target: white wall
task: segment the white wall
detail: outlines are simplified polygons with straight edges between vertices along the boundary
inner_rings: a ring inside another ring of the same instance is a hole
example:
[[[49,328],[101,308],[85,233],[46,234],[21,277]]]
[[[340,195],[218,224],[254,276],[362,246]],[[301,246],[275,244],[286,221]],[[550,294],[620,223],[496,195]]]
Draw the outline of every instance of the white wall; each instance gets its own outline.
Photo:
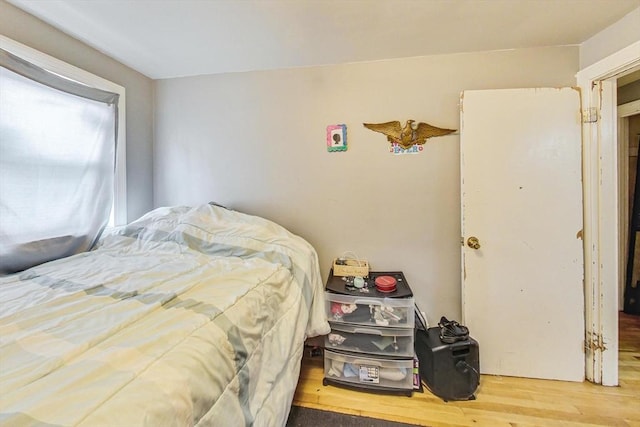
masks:
[[[631,12],[615,23],[599,32],[581,44],[580,49],[580,69],[583,69],[616,52],[640,40],[640,7]]]
[[[578,47],[562,47],[436,56],[321,67],[204,76],[156,81],[154,172],[154,206],[214,202],[274,220],[307,239],[319,252],[323,278],[327,276],[332,258],[350,250],[369,260],[374,270],[403,270],[419,302],[433,324],[443,315],[460,320],[459,135],[452,135],[430,140],[420,155],[394,156],[388,153],[385,136],[363,128],[362,123],[413,119],[448,128],[459,128],[459,94],[465,89],[559,86],[575,85],[574,76],[578,69]],[[327,153],[325,139],[326,125],[346,123],[349,149],[346,153]]]
[[[127,185],[127,217],[129,221],[137,218],[152,208],[152,142],[153,136],[152,131],[153,85],[152,80],[58,30],[29,14],[4,1],[0,0],[0,33],[16,41],[125,87],[126,91]]]

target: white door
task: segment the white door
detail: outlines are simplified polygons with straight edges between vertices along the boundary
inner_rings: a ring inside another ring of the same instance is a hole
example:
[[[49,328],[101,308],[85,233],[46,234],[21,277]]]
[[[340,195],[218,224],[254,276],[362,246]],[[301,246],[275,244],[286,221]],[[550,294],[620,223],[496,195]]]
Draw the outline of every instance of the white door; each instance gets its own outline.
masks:
[[[461,175],[463,321],[479,344],[481,373],[498,375],[582,381],[585,374],[583,269],[580,94],[575,88],[523,89],[463,91],[461,102]]]

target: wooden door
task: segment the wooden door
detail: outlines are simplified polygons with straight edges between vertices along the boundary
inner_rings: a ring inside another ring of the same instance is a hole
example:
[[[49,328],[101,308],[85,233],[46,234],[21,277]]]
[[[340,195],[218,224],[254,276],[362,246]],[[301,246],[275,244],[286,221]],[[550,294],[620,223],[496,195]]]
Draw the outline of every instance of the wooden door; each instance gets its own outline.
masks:
[[[581,121],[579,92],[572,88],[554,89],[524,89],[464,91],[461,101],[461,176],[463,321],[479,344],[481,373],[500,375],[580,381],[584,379],[585,366],[583,346],[584,330],[581,154]]]

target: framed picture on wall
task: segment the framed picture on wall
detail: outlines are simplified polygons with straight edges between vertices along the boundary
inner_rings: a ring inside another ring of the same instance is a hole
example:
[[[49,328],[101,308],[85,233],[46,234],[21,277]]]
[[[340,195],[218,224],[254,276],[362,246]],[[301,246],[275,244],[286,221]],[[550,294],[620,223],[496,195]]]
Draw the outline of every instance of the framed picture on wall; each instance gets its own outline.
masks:
[[[338,124],[336,125],[331,125],[327,126],[326,138],[327,148],[328,152],[343,151],[347,151],[346,124]]]

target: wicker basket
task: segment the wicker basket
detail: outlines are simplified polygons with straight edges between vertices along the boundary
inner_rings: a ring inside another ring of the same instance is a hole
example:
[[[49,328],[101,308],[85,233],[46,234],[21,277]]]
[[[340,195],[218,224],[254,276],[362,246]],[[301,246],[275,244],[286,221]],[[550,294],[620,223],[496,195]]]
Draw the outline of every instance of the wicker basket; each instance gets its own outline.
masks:
[[[342,259],[341,263],[337,263],[340,261],[338,259],[334,259],[333,264],[333,276],[351,276],[358,277],[356,276],[364,277],[368,276],[369,272],[369,265],[366,260],[346,259]]]

